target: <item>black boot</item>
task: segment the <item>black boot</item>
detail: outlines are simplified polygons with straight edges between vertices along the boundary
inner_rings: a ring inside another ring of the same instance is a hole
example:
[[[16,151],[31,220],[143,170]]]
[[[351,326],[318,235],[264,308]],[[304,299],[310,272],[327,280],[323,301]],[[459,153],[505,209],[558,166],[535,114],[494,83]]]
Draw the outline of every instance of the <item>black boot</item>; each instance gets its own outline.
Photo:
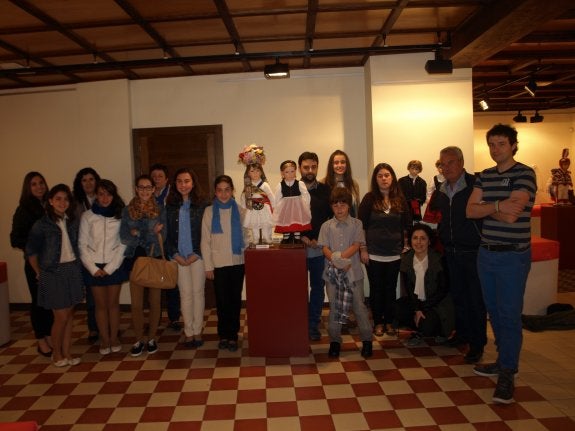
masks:
[[[331,342],[328,354],[329,357],[335,358],[339,357],[340,353],[340,349],[341,347],[340,343],[336,342]]]
[[[361,352],[361,356],[365,358],[368,358],[372,356],[373,354],[373,350],[372,341],[363,341],[363,346]]]

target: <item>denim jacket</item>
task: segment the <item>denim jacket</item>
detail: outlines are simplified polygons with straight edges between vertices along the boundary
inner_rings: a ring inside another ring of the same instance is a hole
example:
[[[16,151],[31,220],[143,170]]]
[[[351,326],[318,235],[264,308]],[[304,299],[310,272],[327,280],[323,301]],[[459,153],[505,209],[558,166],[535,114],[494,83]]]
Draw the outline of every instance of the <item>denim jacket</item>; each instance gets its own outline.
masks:
[[[164,226],[160,233],[165,242],[166,234],[166,216],[165,209],[162,207],[159,217],[152,219],[146,218],[142,218],[135,220],[130,217],[129,212],[129,206],[123,208],[120,230],[120,238],[122,243],[126,245],[126,249],[124,255],[126,257],[133,257],[138,246],[144,248],[148,256],[156,257],[161,256],[161,250],[157,236],[154,232],[154,228],[158,222]],[[137,229],[139,233],[136,237],[131,234],[132,229]],[[153,254],[150,253],[153,245]]]
[[[26,247],[26,257],[38,255],[38,263],[42,271],[47,271],[52,272],[56,270],[60,261],[62,245],[62,232],[59,226],[46,214],[34,224],[29,235]],[[76,258],[79,258],[78,237],[79,225],[78,218],[73,221],[66,220],[66,226],[69,238]]]
[[[177,254],[178,250],[179,226],[179,217],[180,205],[174,205],[168,204],[166,207],[167,231],[166,246],[166,255],[170,258]],[[208,206],[208,202],[201,202],[199,203],[192,203],[190,206],[190,220],[192,236],[192,244],[194,253],[201,257],[200,243],[201,241],[201,232],[202,220],[205,208]]]

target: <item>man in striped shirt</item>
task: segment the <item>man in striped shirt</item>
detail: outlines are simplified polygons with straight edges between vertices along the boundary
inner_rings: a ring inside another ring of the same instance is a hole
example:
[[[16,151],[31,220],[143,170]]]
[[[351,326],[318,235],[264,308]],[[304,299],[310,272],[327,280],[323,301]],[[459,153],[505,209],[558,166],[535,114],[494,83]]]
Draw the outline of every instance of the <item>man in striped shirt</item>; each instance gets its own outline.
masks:
[[[498,381],[493,397],[493,402],[508,404],[513,402],[514,376],[517,372],[522,341],[522,327],[521,316],[525,287],[531,264],[530,233],[530,214],[535,199],[536,185],[535,172],[529,167],[514,160],[514,156],[518,149],[517,132],[512,126],[498,124],[491,128],[486,135],[491,158],[495,161],[496,166],[482,171],[476,182],[466,208],[467,218],[483,219],[481,244],[478,255],[478,271],[484,298],[494,335],[498,353],[498,357],[496,363],[476,365],[474,369],[475,374],[486,376],[498,376]]]

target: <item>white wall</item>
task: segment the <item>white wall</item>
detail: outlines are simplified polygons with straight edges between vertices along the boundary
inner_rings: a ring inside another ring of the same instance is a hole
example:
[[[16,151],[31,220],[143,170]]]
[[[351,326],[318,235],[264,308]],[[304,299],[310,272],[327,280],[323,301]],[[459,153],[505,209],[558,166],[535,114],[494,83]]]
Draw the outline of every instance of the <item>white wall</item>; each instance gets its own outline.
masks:
[[[132,169],[129,92],[128,81],[120,80],[35,90],[29,94],[0,92],[0,146],[3,154],[0,163],[0,192],[4,202],[0,209],[0,259],[8,263],[10,302],[29,302],[29,296],[23,270],[23,259],[21,251],[10,248],[9,237],[13,212],[17,206],[23,178],[27,172],[34,170],[43,173],[50,187],[62,182],[71,186],[76,172],[82,167],[93,166],[103,178],[109,178],[117,184],[124,198],[131,197]]]
[[[289,159],[296,160],[303,151],[315,151],[320,159],[320,178],[325,175],[326,163],[331,153],[338,148],[349,154],[354,173],[363,191],[366,191],[366,155],[365,118],[362,68],[348,68],[325,71],[292,71],[290,80],[265,80],[261,73],[254,73],[138,81],[132,83],[133,128],[140,128],[212,124],[222,124],[224,139],[224,163],[226,174],[232,176],[237,188],[243,184],[244,166],[237,163],[238,155],[244,146],[253,143],[263,146],[267,156],[265,172],[272,188],[281,180],[279,166],[282,161]]]
[[[424,69],[425,62],[434,57],[430,53],[371,57],[367,66],[370,71],[369,79],[371,88],[371,125],[373,136],[374,165],[381,162],[387,162],[393,167],[398,177],[407,176],[407,165],[410,160],[417,159],[423,163],[423,170],[420,176],[430,185],[436,172],[435,165],[441,149],[450,145],[460,146],[464,154],[466,168],[473,172],[473,124],[471,74],[471,69],[456,69],[452,75],[429,75]]]

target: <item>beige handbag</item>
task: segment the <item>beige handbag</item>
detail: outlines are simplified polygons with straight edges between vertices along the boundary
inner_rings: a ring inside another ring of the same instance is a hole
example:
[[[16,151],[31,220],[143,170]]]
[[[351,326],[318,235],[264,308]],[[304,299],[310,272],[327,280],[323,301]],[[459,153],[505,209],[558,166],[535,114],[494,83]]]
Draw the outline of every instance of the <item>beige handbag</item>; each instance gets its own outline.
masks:
[[[160,245],[162,259],[146,256],[137,257],[130,275],[130,282],[149,288],[166,289],[171,289],[177,286],[178,270],[177,263],[173,261],[169,261],[165,259],[162,236],[158,232],[158,241]],[[153,254],[153,245],[150,253]]]

